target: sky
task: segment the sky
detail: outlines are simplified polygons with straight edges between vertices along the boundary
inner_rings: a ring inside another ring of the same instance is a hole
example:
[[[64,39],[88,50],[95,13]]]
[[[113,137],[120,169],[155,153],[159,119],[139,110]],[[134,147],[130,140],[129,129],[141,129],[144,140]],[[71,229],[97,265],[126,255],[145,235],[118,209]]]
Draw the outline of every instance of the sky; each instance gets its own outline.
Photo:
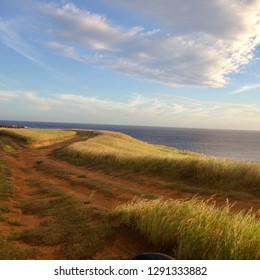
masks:
[[[0,120],[44,121],[99,124],[137,125],[224,129],[260,130],[260,0],[94,0],[76,0],[72,1],[58,0],[1,0],[0,5]]]

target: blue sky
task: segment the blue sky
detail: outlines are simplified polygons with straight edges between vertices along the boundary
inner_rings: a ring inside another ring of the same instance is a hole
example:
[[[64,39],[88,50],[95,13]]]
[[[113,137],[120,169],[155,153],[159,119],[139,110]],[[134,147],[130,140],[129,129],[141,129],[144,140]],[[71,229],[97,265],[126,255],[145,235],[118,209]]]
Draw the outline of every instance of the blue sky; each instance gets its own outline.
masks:
[[[0,119],[114,124],[237,129],[249,129],[260,130],[260,0],[181,0],[77,0],[73,1],[57,0],[50,1],[32,0],[0,1]]]

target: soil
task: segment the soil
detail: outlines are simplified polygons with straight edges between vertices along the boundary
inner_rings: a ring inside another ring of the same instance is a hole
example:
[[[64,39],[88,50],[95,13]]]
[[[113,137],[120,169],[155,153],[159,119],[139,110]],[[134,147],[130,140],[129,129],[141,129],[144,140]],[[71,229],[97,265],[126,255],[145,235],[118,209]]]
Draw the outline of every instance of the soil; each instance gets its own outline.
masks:
[[[84,167],[75,166],[56,158],[53,153],[54,150],[66,146],[69,142],[60,143],[46,147],[37,148],[35,147],[25,147],[11,137],[0,135],[1,139],[6,139],[11,144],[16,153],[9,153],[0,148],[0,153],[1,159],[11,168],[11,174],[9,180],[14,189],[13,195],[3,203],[10,208],[10,212],[4,215],[10,221],[19,221],[19,227],[4,221],[0,221],[1,235],[5,237],[18,231],[24,231],[38,228],[42,222],[49,218],[36,215],[26,214],[22,212],[20,205],[22,200],[29,200],[33,199],[32,192],[36,189],[28,182],[33,181],[40,181],[48,183],[65,192],[75,197],[82,205],[82,207],[89,207],[109,212],[124,203],[150,195],[167,199],[187,199],[192,197],[196,194],[183,191],[176,188],[171,189],[167,188],[163,182],[157,178],[149,177],[140,177],[130,178],[116,177],[110,174]],[[123,259],[128,259],[141,252],[145,251],[149,251],[149,245],[142,237],[135,233],[129,233],[129,229],[127,229],[122,226],[115,236],[113,241],[98,252],[93,255],[91,259],[104,259],[108,256],[117,256]],[[235,211],[244,209],[247,210],[253,208],[254,212],[260,209],[260,199],[239,199],[228,198],[231,203],[236,202],[233,208]],[[59,253],[59,246],[38,246],[35,259],[58,259],[62,258]],[[72,171],[71,176],[63,178],[52,172],[46,173],[35,168],[39,162]],[[72,187],[73,180],[78,178],[84,178],[85,181],[94,182],[100,182],[112,186],[111,189],[114,195],[109,195],[96,189],[95,191],[91,185],[77,183]],[[219,206],[226,205],[227,196],[222,195],[216,195],[214,198]],[[13,246],[19,248],[26,249],[27,244],[19,240],[13,242]],[[202,199],[208,199],[210,196],[202,195],[198,195]],[[76,137],[73,141],[79,141]]]

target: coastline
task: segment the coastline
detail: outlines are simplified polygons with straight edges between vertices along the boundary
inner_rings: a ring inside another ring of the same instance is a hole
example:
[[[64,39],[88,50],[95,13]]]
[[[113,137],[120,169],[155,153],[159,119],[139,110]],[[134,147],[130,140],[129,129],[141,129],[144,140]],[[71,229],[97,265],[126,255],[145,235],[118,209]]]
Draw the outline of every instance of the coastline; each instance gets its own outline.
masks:
[[[124,133],[145,142],[162,145],[182,150],[192,151],[210,156],[214,156],[220,158],[228,158],[238,160],[253,162],[260,162],[260,131],[250,131],[220,130],[212,129],[178,128],[137,126],[121,125],[111,125],[72,123],[50,122],[37,122],[15,121],[0,121],[0,124],[23,126],[33,128],[56,129],[79,129],[102,130],[106,130]]]

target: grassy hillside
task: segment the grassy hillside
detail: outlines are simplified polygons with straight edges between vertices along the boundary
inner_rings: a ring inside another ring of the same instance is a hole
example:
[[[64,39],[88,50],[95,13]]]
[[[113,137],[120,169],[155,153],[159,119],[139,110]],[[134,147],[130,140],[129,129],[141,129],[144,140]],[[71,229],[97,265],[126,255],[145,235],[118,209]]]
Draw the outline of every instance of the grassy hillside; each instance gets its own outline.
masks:
[[[136,139],[132,137],[125,134],[114,132],[104,131],[100,131],[100,134],[94,138],[86,141],[74,143],[68,147],[68,151],[72,154],[79,157],[92,155],[97,156],[107,156],[116,155],[117,158],[122,159],[131,159],[147,157],[151,157],[160,159],[181,157],[185,156],[189,157],[194,156],[200,156],[199,154],[192,152],[174,149],[165,146],[157,145],[150,144]]]
[[[157,176],[169,182],[176,181],[176,180],[215,192],[222,191],[233,193],[238,192],[251,195],[251,196],[260,197],[260,164],[256,163],[251,163],[226,159],[219,159],[186,151],[182,151],[164,146],[149,144],[120,133],[103,132],[99,135],[86,141],[74,143],[64,149],[57,152],[58,156],[71,162],[77,165],[84,165],[95,168],[114,173],[133,174],[148,175]]]
[[[13,137],[29,145],[38,146],[55,143],[58,142],[75,137],[76,133],[75,131],[56,130],[48,129],[30,129],[0,128],[0,134],[8,135]]]
[[[217,209],[212,203],[199,201],[195,199],[188,201],[168,201],[156,200],[148,202],[144,201],[124,205],[118,208],[117,212],[128,226],[132,227],[139,231],[150,241],[162,250],[167,249],[171,251],[173,256],[178,259],[260,259],[260,222],[255,215],[248,213],[231,214],[229,205],[222,209]]]

